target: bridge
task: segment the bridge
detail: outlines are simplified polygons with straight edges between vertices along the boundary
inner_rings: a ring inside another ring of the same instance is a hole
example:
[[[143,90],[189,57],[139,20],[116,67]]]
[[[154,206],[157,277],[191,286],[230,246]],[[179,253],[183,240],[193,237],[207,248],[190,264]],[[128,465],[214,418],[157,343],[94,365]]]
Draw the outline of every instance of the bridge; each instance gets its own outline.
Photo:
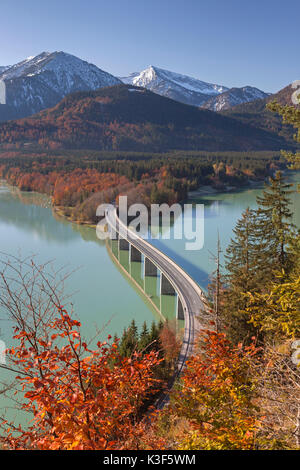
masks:
[[[144,283],[149,278],[160,278],[159,296],[160,302],[156,308],[163,317],[164,313],[161,300],[163,296],[174,296],[176,300],[176,318],[179,320],[184,320],[184,332],[182,344],[177,364],[177,370],[173,382],[182,371],[188,358],[192,354],[196,334],[200,330],[199,315],[204,311],[205,305],[205,298],[203,292],[195,281],[174,261],[158,249],[129,229],[118,217],[116,208],[106,210],[106,220],[109,231],[113,231],[114,233],[117,245],[117,256],[120,260],[121,253],[125,254],[129,267],[129,273],[131,264],[136,263],[143,265]]]

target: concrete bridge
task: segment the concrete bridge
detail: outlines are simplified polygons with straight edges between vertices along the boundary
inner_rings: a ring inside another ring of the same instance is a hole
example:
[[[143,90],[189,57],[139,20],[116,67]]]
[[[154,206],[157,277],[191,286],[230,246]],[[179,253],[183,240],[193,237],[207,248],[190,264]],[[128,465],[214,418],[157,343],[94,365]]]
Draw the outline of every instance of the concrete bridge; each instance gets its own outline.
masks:
[[[135,262],[142,263],[143,260],[144,281],[150,277],[160,277],[160,286],[159,290],[160,302],[159,311],[164,316],[161,303],[162,296],[175,296],[176,302],[176,317],[180,320],[184,320],[184,333],[182,345],[177,365],[177,372],[174,378],[173,382],[183,369],[186,361],[193,350],[195,337],[200,328],[199,318],[205,307],[205,298],[203,293],[198,285],[184,270],[165,254],[132,231],[119,219],[115,208],[106,211],[106,221],[110,231],[114,231],[117,242],[118,258],[125,253],[128,261],[129,269],[129,274],[131,263]]]

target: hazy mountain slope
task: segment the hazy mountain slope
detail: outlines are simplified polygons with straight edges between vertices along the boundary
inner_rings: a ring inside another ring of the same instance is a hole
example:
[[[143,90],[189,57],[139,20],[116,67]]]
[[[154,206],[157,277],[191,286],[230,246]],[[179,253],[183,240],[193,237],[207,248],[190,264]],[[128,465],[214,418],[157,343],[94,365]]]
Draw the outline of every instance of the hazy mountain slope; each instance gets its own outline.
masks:
[[[248,103],[241,104],[222,112],[223,116],[232,117],[246,124],[262,129],[276,133],[291,142],[293,142],[293,136],[295,132],[292,126],[288,125],[282,123],[282,118],[266,109],[266,104],[274,99],[283,105],[292,105],[291,96],[295,90],[289,84],[288,86],[276,93],[265,98]]]
[[[110,150],[165,151],[175,149],[214,150],[275,150],[286,147],[286,142],[276,135],[244,124],[238,121],[210,111],[198,109],[155,94],[148,90],[128,85],[120,85],[89,92],[80,92],[69,95],[53,108],[26,119],[4,123],[0,127],[0,145],[4,148],[12,148],[12,143],[19,145],[39,145],[44,148],[78,148]]]
[[[58,103],[63,97],[72,92],[84,90],[92,90],[121,83],[117,78],[93,65],[69,54],[62,52],[43,52],[37,56],[28,58],[23,61],[4,70],[0,75],[0,80],[4,81],[6,88],[6,106],[0,106],[0,120],[10,119],[28,116],[46,108],[51,107]]]
[[[239,104],[254,101],[254,100],[266,98],[269,94],[262,91],[254,87],[247,86],[240,88],[232,88],[218,95],[207,100],[201,107],[205,109],[209,109],[212,111],[220,111],[228,109]]]

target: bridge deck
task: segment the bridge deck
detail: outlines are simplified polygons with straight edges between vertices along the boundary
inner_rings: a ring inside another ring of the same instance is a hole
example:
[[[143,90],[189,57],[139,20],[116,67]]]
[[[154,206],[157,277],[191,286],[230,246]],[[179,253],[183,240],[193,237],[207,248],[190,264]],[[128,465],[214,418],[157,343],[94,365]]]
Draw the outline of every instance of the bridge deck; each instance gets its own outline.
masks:
[[[129,230],[120,220],[117,215],[116,209],[106,212],[106,220],[108,224],[119,233],[119,236],[125,239],[136,248],[140,251],[155,264],[158,268],[170,281],[180,298],[183,307],[185,324],[183,342],[178,361],[178,370],[177,375],[181,373],[187,359],[193,350],[195,336],[200,329],[199,316],[204,311],[205,299],[203,293],[198,285],[185,271],[166,255],[145,240]]]

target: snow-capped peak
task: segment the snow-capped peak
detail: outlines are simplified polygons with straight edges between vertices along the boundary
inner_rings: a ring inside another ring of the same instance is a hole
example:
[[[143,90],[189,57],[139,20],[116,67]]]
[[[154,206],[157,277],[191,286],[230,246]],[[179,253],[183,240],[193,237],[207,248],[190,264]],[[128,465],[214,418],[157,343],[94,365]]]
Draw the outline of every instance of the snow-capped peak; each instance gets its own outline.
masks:
[[[156,79],[158,75],[155,69],[151,64],[150,66],[141,72],[136,76],[133,79],[133,85],[140,86],[144,87],[152,81]]]
[[[19,77],[28,73],[32,73],[37,71],[36,68],[37,64],[46,58],[50,53],[44,52],[36,56],[31,56],[5,70],[1,77],[2,80],[8,80],[13,79]]]
[[[1,78],[3,80],[10,80],[19,77],[30,76],[30,77],[41,74],[46,71],[55,73],[58,82],[58,86],[61,79],[69,84],[70,91],[72,87],[72,77],[76,76],[80,77],[81,81],[88,83],[90,88],[94,89],[104,85],[104,83],[99,83],[104,81],[106,85],[121,83],[118,79],[100,69],[94,65],[80,59],[70,54],[60,51],[54,52],[45,52],[33,57],[29,57],[6,70],[2,73]]]
[[[4,70],[0,71],[0,81],[5,81],[7,102],[11,106],[16,109],[16,117],[21,117],[35,113],[45,108],[53,106],[65,96],[70,93],[78,91],[86,91],[93,90],[107,86],[112,86],[121,83],[119,79],[91,64],[63,51],[57,51],[53,52],[43,52],[33,57],[29,57],[22,61]]]
[[[151,65],[139,73],[134,73],[126,77],[121,77],[121,80],[125,83],[147,88],[154,92],[177,100],[189,104],[193,104],[198,106],[207,99],[207,95],[215,96],[229,89],[221,85],[205,82],[189,76],[173,72]]]

